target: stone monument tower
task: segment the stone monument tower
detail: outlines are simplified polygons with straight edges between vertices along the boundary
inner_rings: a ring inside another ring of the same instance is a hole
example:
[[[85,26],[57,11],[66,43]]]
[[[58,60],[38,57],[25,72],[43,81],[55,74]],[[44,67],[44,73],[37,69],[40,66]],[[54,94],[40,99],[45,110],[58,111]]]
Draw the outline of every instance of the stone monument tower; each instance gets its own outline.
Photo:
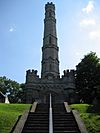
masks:
[[[59,66],[59,62],[58,53],[59,49],[57,45],[57,38],[56,27],[55,10],[55,6],[52,2],[50,3],[48,2],[45,6],[45,10],[44,29],[44,34],[42,52],[41,71],[41,79],[37,74],[37,70],[27,70],[26,75],[26,79],[25,88],[24,93],[25,91],[25,99],[26,103],[31,103],[34,101],[36,101],[40,103],[48,103],[49,99],[49,95],[51,92],[52,98],[54,103],[61,103],[65,101],[72,103],[76,102],[75,101],[75,83],[74,70],[64,70],[64,75],[60,78]]]
[[[45,8],[45,12],[44,27],[44,36],[43,40],[42,55],[42,65],[41,78],[58,78],[59,76],[59,67],[58,52],[59,49],[57,45],[57,41],[56,26],[55,11],[55,5],[53,3],[49,3],[47,4],[46,4]]]

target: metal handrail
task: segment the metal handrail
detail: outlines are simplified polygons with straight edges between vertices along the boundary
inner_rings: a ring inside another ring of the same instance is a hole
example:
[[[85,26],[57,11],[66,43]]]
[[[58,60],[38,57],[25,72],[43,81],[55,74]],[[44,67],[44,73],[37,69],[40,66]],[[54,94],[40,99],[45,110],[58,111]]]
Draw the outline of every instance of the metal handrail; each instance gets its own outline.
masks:
[[[53,121],[52,108],[52,104],[51,93],[50,96],[50,101],[49,114],[49,133],[53,133]]]

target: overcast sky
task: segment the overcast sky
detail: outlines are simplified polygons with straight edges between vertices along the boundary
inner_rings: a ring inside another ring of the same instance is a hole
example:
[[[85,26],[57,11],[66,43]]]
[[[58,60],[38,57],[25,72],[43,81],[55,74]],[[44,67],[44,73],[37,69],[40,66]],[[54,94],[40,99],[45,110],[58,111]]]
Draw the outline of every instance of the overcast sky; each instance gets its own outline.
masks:
[[[52,2],[56,5],[57,33],[59,50],[60,70],[60,74],[62,75],[64,69],[75,69],[75,67],[81,60],[84,56],[85,55],[91,51],[96,52],[99,58],[100,56],[100,0],[51,0],[53,1],[47,0],[0,0],[0,76],[5,76],[20,83],[24,83],[25,81],[26,70],[29,69],[37,69],[38,71],[39,76],[41,72],[41,51],[43,35],[44,25],[43,21],[44,17],[44,12],[45,12],[44,8],[46,3],[48,2]]]

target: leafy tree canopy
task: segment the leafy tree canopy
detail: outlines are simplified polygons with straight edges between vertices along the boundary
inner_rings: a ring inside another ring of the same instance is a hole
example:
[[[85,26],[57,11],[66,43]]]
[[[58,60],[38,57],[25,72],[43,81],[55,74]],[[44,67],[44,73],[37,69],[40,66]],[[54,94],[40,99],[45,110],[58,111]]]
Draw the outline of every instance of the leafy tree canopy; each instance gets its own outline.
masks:
[[[0,90],[3,94],[8,95],[9,101],[12,103],[22,102],[23,100],[22,101],[23,97],[23,94],[24,84],[20,84],[15,81],[12,80],[7,78],[4,76],[2,77],[0,77]]]
[[[84,102],[91,103],[95,97],[98,99],[100,98],[100,94],[99,96],[100,92],[100,58],[97,57],[96,53],[92,52],[88,53],[90,54],[85,55],[83,59],[81,61],[76,67],[76,84],[77,90],[80,96],[80,99],[84,101]]]

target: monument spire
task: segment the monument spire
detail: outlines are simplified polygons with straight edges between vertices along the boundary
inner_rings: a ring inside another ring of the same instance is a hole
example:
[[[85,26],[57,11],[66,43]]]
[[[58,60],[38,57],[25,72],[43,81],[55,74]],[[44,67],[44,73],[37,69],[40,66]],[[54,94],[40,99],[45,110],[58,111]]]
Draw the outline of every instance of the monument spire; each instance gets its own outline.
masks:
[[[48,2],[45,6],[45,12],[44,27],[44,36],[43,40],[42,55],[42,61],[41,78],[58,78],[59,76],[59,64],[58,53],[59,49],[57,45],[57,41],[56,26],[55,11],[55,6],[52,2],[50,3]]]

